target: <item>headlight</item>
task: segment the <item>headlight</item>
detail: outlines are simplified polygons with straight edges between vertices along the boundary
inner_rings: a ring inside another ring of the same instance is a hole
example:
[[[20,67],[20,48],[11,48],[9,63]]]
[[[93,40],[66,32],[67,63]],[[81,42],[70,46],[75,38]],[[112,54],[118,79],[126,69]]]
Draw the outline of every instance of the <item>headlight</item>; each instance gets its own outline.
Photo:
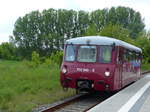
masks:
[[[106,75],[107,77],[110,76],[110,72],[106,71],[105,73],[105,77]]]
[[[65,67],[62,68],[62,73],[65,73],[63,74],[67,73],[67,68]]]

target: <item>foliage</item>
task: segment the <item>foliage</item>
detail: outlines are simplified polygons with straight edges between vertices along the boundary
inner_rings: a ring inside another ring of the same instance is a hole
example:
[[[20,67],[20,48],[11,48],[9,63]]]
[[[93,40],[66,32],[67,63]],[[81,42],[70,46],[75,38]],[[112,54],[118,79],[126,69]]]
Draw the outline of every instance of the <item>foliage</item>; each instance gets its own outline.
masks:
[[[52,60],[49,59],[51,58],[46,58],[44,64],[49,67],[50,65],[54,64]]]
[[[109,25],[104,26],[103,29],[102,28],[99,34],[99,35],[106,36],[114,38],[125,41],[126,42],[133,44],[135,44],[135,40],[133,40],[130,36],[129,30],[125,28],[121,27],[123,26],[117,25],[107,24]]]
[[[52,53],[51,57],[50,55],[50,60],[54,63],[58,64],[60,66],[62,62],[63,56],[63,52],[61,51],[57,51],[56,53]]]
[[[142,52],[143,56],[143,63],[146,63],[144,64],[149,63],[150,63],[150,54],[149,56],[150,52],[150,33],[148,32],[145,32],[141,35],[139,35],[141,36],[136,39],[136,45],[141,48],[143,53]]]
[[[8,59],[11,60],[16,58],[16,47],[11,44],[12,43],[5,42],[6,43],[2,43],[0,46],[0,58],[4,59]]]
[[[75,92],[71,90],[68,91],[70,92],[63,92],[59,82],[59,68],[57,64],[53,65],[53,64],[48,65],[50,66],[45,66],[44,64],[40,64],[39,67],[35,68],[29,68],[26,64],[26,62],[12,61],[4,61],[0,60],[0,72],[1,70],[0,77],[0,111],[5,112],[31,112],[33,108],[38,107],[39,105],[51,103],[57,100],[64,99],[64,98],[75,94]]]
[[[23,17],[18,18],[15,24],[13,32],[14,38],[11,40],[14,40],[17,46],[18,46],[19,52],[23,58],[27,58],[29,59],[33,51],[37,51],[38,52],[40,56],[49,56],[54,52],[58,50],[63,49],[64,44],[64,40],[79,36],[98,34],[104,27],[110,25],[110,24],[114,25],[118,24],[117,25],[121,26],[129,31],[128,33],[129,37],[134,38],[136,38],[140,32],[144,29],[144,25],[143,21],[139,12],[137,12],[130,8],[126,7],[115,7],[117,8],[112,7],[111,9],[106,9],[98,10],[91,12],[79,11],[60,9],[57,10],[53,9],[43,10],[42,12],[36,11],[27,14]]]
[[[35,67],[39,66],[40,62],[40,58],[38,53],[35,51],[33,51],[32,54],[32,61],[30,62],[32,62],[34,67]]]
[[[93,24],[91,25],[87,28],[87,29],[85,33],[85,36],[91,36],[99,34],[98,33],[95,25]]]
[[[114,7],[111,8],[108,13],[108,19],[109,23],[112,23],[113,25],[118,24],[122,26],[130,31],[130,37],[135,38],[137,38],[138,34],[142,31],[143,31],[143,29],[145,26],[141,17],[141,14],[140,13],[133,10],[132,8],[124,7],[119,6],[119,7],[116,8]]]
[[[149,70],[150,70],[150,64],[146,63],[147,64],[142,64],[142,71]]]

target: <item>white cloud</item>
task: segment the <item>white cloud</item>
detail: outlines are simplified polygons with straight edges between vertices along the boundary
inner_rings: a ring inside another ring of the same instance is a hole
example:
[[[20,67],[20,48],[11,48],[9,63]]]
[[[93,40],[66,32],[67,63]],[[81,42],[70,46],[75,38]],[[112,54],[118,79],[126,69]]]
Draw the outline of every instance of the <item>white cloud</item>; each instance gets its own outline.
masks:
[[[61,8],[70,9],[81,10],[92,11],[97,9],[110,8],[113,6],[127,6],[132,8],[135,10],[140,12],[143,18],[145,18],[146,28],[146,29],[150,29],[150,16],[149,12],[150,8],[150,1],[146,0],[4,0],[0,1],[1,6],[0,7],[0,16],[1,14],[0,21],[0,41],[7,40],[6,38],[8,38],[8,35],[12,35],[13,26],[16,20],[19,16],[24,16],[25,14],[30,12],[34,10],[38,10],[42,11],[43,9],[54,8],[56,9]],[[5,39],[4,37],[5,36]]]

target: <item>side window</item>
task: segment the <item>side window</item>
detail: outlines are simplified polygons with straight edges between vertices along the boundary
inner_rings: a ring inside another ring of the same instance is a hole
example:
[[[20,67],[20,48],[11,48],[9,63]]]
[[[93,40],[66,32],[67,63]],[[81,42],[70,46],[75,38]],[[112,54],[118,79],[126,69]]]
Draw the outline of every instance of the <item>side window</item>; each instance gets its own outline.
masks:
[[[126,49],[124,52],[124,61],[127,62],[128,60],[128,51]]]
[[[134,52],[133,54],[134,60],[135,62],[137,58],[136,57],[136,53]]]
[[[130,51],[126,49],[123,54],[124,54],[123,59],[125,62],[130,62],[132,57],[132,52],[130,52]]]
[[[127,57],[129,63],[131,59],[131,55],[130,51],[127,51]]]
[[[137,54],[137,61],[139,64],[140,66],[141,62],[142,56],[139,52],[139,54]]]
[[[67,45],[66,49],[65,60],[66,61],[74,61],[75,60],[75,56],[76,46],[72,45]]]
[[[112,47],[110,46],[100,46],[100,50],[99,61],[101,63],[110,63],[111,62],[112,52]]]

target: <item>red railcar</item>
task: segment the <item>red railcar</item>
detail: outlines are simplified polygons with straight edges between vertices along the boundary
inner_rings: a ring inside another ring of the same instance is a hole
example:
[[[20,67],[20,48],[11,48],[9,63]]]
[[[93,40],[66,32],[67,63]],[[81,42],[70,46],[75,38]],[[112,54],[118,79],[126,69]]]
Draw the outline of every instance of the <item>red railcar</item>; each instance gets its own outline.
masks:
[[[123,41],[107,37],[99,36],[88,36],[84,37],[79,37],[67,40],[65,44],[64,51],[64,57],[63,62],[61,66],[61,71],[60,75],[61,85],[65,88],[74,88],[77,90],[88,90],[107,91],[114,91],[118,90],[131,83],[139,79],[140,78],[141,70],[140,71],[141,65],[141,58],[142,50],[139,48]]]

